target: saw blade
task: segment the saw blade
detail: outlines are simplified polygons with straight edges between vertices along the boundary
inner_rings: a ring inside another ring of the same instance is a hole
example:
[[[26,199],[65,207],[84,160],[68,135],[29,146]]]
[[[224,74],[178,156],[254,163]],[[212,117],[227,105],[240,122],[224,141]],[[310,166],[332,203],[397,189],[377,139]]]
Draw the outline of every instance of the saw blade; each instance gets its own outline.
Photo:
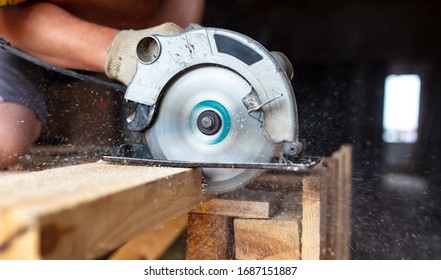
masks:
[[[159,159],[205,162],[267,162],[272,154],[274,147],[274,143],[264,137],[264,130],[262,122],[257,118],[251,117],[241,99],[251,92],[252,88],[241,76],[225,68],[213,66],[207,66],[193,69],[184,73],[171,84],[161,98],[159,111],[153,126],[146,133],[148,144],[154,158]],[[251,169],[226,169],[204,168],[204,175],[207,181],[209,191],[218,192],[230,191],[250,181],[260,171]]]

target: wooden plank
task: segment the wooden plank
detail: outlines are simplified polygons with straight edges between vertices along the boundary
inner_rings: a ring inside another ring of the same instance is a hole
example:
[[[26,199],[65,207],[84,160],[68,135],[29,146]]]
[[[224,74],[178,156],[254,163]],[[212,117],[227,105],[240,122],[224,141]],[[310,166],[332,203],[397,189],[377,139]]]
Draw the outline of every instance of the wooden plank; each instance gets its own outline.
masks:
[[[323,164],[326,170],[320,178],[321,180],[322,188],[327,188],[327,204],[326,217],[327,219],[326,242],[322,248],[322,259],[350,259],[350,214],[351,188],[352,150],[351,146],[343,146],[340,150],[336,151],[332,156],[324,159]]]
[[[299,223],[297,219],[283,220],[274,219],[270,220],[244,219],[234,219],[234,232],[235,258],[241,260],[266,260],[285,259],[296,260],[300,259]]]
[[[317,173],[315,168],[307,172],[292,172],[286,171],[282,172],[278,171],[266,171],[259,174],[254,183],[253,188],[256,189],[262,189],[272,191],[276,190],[280,191],[296,189],[300,189],[301,187],[302,179],[304,176],[311,175],[311,173]]]
[[[327,234],[329,230],[328,225],[329,206],[328,203],[328,192],[332,191],[329,184],[325,183],[330,179],[326,172],[325,173],[324,169],[319,178],[320,184],[320,259],[327,259]]]
[[[192,210],[192,212],[199,213],[219,215],[234,217],[253,218],[270,218],[270,205],[268,202],[254,201],[242,201],[234,200],[216,199],[212,199],[202,204],[200,207],[199,207]]]
[[[274,215],[279,209],[280,202],[283,197],[283,193],[276,191],[269,191],[241,189],[232,192],[220,195],[218,198],[214,198],[204,203],[197,208],[193,209],[192,212],[210,214],[221,215],[233,217],[252,218],[268,218]]]
[[[344,181],[345,179],[344,185],[344,189],[345,197],[344,196],[345,205],[344,206],[345,212],[343,216],[344,240],[343,241],[346,245],[343,250],[342,255],[342,259],[351,259],[351,223],[352,195],[352,180],[353,150],[352,146],[348,145],[343,146],[344,162]]]
[[[322,186],[327,189],[326,193],[327,205],[325,210],[326,214],[322,213],[322,217],[326,216],[326,230],[322,237],[325,241],[322,248],[322,252],[321,259],[331,259],[331,260],[336,258],[336,243],[338,238],[337,235],[337,211],[338,205],[337,180],[338,160],[331,157],[329,157],[323,160],[323,165],[325,166],[326,170],[320,178]]]
[[[0,185],[0,258],[36,258],[59,259],[91,259],[106,254],[137,235],[147,230],[152,229],[198,205],[201,199],[201,170],[116,165],[102,162],[52,169],[43,171],[15,174],[6,174],[1,176]],[[23,231],[35,234],[31,243],[27,234],[17,234]]]
[[[92,145],[87,146],[69,145],[34,145],[20,160],[20,162],[8,167],[8,170],[15,171],[39,171],[52,168],[68,166],[89,163],[98,161],[103,155],[111,154],[115,147],[107,147]]]
[[[302,223],[301,246],[302,246],[301,257],[304,260],[316,260],[320,259],[321,249],[321,243],[320,230],[321,220],[320,199],[321,195],[320,188],[320,181],[318,177],[307,176],[303,178],[302,213]]]
[[[336,238],[335,255],[336,259],[350,259],[350,233],[351,189],[352,165],[352,147],[348,145],[344,146],[338,151],[333,154],[333,158],[338,158],[338,176],[337,183],[338,195],[337,200],[338,202],[336,228],[338,229]]]
[[[189,260],[221,260],[232,259],[233,255],[233,251],[232,244],[233,240],[232,227],[232,218],[220,215],[216,215],[195,213],[189,213],[187,236],[187,253],[186,258]]]
[[[186,229],[187,223],[187,214],[184,214],[172,220],[171,220],[158,228],[147,232],[131,240],[110,256],[110,259],[114,260],[155,260],[160,258],[171,245],[182,233]]]
[[[24,217],[19,217],[7,211],[0,211],[0,259],[38,259],[39,257],[38,243],[39,239],[37,230],[33,227],[29,225],[29,220]]]

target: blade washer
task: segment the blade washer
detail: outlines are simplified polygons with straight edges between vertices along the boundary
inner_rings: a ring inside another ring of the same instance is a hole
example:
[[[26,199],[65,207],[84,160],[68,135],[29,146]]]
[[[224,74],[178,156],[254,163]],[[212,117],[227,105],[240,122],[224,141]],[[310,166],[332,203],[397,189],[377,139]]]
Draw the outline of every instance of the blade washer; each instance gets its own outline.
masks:
[[[231,123],[231,119],[227,109],[223,105],[216,101],[212,100],[206,100],[197,104],[193,109],[190,115],[189,125],[195,139],[201,143],[211,145],[219,143],[223,141],[230,131]],[[213,119],[212,128],[207,128],[201,123],[204,119],[209,118]]]

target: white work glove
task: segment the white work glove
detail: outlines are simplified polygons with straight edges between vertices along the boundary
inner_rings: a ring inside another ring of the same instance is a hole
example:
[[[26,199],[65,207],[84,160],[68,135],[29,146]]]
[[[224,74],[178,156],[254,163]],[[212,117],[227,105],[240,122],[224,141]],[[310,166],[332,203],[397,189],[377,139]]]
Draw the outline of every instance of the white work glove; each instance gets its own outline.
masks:
[[[151,28],[140,30],[122,30],[115,36],[107,51],[106,57],[105,74],[110,78],[115,79],[128,86],[135,74],[137,61],[136,48],[139,41],[146,36],[157,34],[174,35],[184,32],[184,29],[173,23],[164,23],[164,24]]]

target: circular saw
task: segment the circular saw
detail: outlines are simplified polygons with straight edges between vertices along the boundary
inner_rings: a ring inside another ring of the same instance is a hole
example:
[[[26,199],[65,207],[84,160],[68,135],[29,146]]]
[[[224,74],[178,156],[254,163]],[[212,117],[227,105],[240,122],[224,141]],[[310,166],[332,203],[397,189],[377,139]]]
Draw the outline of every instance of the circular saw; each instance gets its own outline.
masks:
[[[290,81],[293,75],[292,66],[288,59],[281,53],[268,51],[256,41],[242,34],[224,29],[197,27],[175,36],[154,35],[145,37],[138,43],[136,51],[138,59],[136,74],[126,90],[125,99],[137,103],[136,110],[129,120],[128,126],[130,130],[143,133],[147,145],[123,145],[118,151],[117,156],[108,158],[112,160],[123,160],[145,164],[184,167],[202,167],[209,191],[216,192],[225,192],[238,188],[251,180],[262,168],[287,168],[293,170],[310,166],[315,163],[293,162],[300,157],[303,147],[298,138],[297,109],[293,90]],[[274,160],[277,153],[278,159]]]

